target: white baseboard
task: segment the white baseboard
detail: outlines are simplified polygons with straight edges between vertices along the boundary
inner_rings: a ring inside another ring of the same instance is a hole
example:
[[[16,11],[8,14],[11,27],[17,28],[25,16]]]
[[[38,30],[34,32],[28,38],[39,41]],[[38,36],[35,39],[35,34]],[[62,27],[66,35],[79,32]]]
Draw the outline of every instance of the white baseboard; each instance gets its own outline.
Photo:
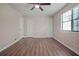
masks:
[[[34,38],[53,38],[51,37],[31,37]]]
[[[23,38],[29,38],[31,36],[23,36]]]
[[[54,38],[52,37],[29,37],[25,36],[22,38]]]
[[[6,49],[14,44],[23,38],[24,37],[21,37],[17,39],[17,40],[10,44],[0,50],[0,52]]]

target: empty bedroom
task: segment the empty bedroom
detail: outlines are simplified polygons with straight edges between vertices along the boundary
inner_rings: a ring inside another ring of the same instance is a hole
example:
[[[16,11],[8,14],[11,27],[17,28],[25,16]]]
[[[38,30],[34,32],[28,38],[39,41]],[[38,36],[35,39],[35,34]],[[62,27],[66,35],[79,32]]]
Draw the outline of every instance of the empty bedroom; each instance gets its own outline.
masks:
[[[78,56],[79,54],[79,3],[0,3],[0,56]]]

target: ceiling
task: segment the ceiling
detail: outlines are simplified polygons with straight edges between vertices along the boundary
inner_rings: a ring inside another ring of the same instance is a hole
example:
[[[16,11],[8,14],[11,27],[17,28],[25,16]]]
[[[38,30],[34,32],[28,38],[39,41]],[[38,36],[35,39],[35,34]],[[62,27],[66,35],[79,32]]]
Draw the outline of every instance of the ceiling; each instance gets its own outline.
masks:
[[[41,7],[45,10],[43,11],[39,10],[41,9],[36,9],[36,8],[33,10],[31,11],[30,9],[34,6],[32,4],[24,3],[10,3],[11,6],[15,8],[24,15],[29,16],[35,16],[33,15],[37,16],[35,15],[41,15],[52,16],[62,8],[67,4],[65,3],[52,3],[51,5],[47,6],[43,6]]]

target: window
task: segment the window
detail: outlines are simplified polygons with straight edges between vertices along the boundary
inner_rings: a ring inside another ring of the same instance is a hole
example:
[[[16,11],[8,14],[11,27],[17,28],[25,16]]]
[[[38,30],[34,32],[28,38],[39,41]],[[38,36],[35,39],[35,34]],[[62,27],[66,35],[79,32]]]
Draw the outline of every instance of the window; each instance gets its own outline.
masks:
[[[70,9],[69,11],[68,11],[61,16],[62,18],[62,24],[63,22],[62,29],[65,30],[71,30],[71,17],[72,13]]]
[[[72,10],[73,12],[73,19],[72,22],[73,20],[72,28],[73,26],[73,31],[79,31],[79,7],[77,7]]]
[[[66,12],[61,15],[61,20],[62,20],[61,24],[62,26],[62,30],[77,31],[78,33],[79,29],[79,7],[78,6],[74,8],[73,9]]]

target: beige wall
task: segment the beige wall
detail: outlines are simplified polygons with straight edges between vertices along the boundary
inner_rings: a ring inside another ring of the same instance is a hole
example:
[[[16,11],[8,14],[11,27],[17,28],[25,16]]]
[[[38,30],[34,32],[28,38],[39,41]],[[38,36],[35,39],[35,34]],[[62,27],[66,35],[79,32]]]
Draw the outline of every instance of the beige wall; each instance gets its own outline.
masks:
[[[53,33],[52,26],[53,28],[52,23],[52,17],[45,16],[39,15],[35,16],[33,16],[25,17],[25,22],[24,20],[25,24],[25,36],[30,37],[40,37],[41,38],[52,37]]]
[[[78,4],[70,4],[66,5],[63,9],[60,10],[62,11],[60,11],[53,16],[53,23],[54,27],[53,25],[54,29],[53,27],[54,33],[54,38],[66,46],[71,49],[75,52],[79,54],[79,32],[75,32],[63,31],[61,29],[61,18],[60,17],[62,13],[67,11],[68,10],[72,9],[73,7],[77,5]]]
[[[21,30],[22,25],[20,25],[21,20],[23,20],[22,15],[16,10],[8,4],[2,4],[4,3],[0,4],[0,50],[3,49],[11,44],[16,41],[15,39],[19,40],[17,39],[21,38],[22,35],[23,37],[22,28]]]

